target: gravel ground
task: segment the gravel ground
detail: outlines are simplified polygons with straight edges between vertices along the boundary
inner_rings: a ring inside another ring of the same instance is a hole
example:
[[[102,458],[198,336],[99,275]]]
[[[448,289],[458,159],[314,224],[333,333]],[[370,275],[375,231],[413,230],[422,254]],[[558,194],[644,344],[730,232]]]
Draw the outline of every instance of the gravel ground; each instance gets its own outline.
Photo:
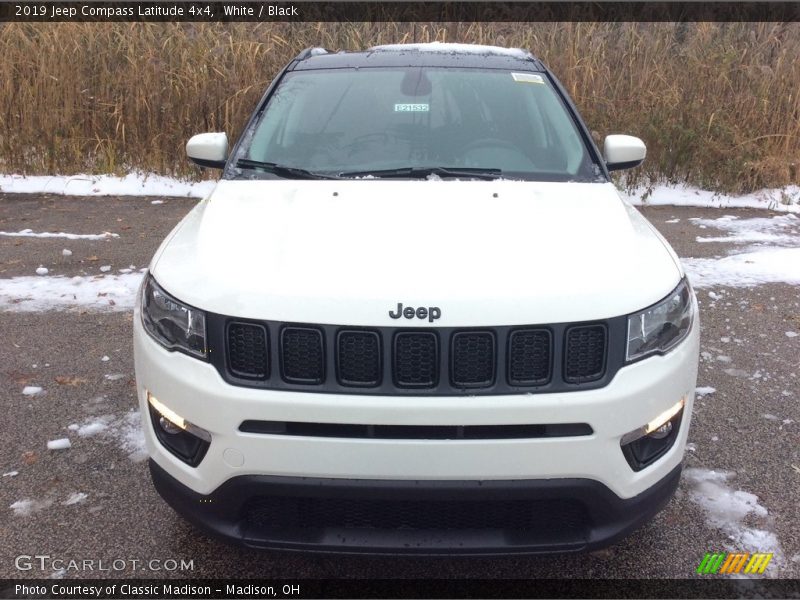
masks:
[[[0,312],[0,400],[4,409],[0,469],[5,474],[0,481],[0,578],[58,576],[52,569],[20,571],[14,566],[17,555],[46,555],[62,559],[125,560],[129,563],[119,572],[69,571],[66,577],[164,577],[164,572],[130,564],[132,560],[191,561],[194,568],[170,573],[170,577],[349,578],[614,578],[690,578],[706,551],[734,549],[731,534],[765,532],[768,547],[757,549],[777,554],[766,575],[800,578],[800,419],[798,373],[800,369],[800,337],[788,337],[785,332],[800,332],[798,288],[785,283],[743,288],[699,289],[702,314],[702,359],[698,385],[717,389],[696,402],[684,467],[731,472],[726,491],[752,493],[769,514],[743,516],[735,531],[714,521],[694,497],[696,486],[685,474],[676,497],[656,519],[610,549],[587,555],[492,558],[393,558],[325,556],[258,552],[231,547],[200,535],[171,511],[154,492],[137,439],[130,311]],[[162,239],[195,202],[189,199],[170,199],[154,205],[151,198],[67,198],[58,196],[0,195],[0,231],[15,232],[22,230],[81,233],[118,232],[119,237],[97,241],[0,237],[0,279],[33,274],[42,265],[53,275],[100,275],[100,266],[144,268]],[[642,209],[682,257],[714,257],[736,249],[730,244],[698,243],[695,238],[713,231],[700,229],[690,218],[719,218],[723,210],[662,207]],[[67,428],[104,415],[108,429],[83,438]],[[73,447],[60,451],[47,450],[46,441],[69,436]],[[723,213],[744,218],[771,216],[765,211],[728,210]],[[42,386],[43,393],[33,396],[22,395],[24,386]]]

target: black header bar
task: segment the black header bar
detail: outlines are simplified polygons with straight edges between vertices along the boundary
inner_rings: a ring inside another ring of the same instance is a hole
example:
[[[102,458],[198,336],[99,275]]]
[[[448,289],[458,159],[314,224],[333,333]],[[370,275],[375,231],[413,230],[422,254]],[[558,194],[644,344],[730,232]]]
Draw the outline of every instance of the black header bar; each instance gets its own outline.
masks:
[[[0,6],[0,22],[255,22],[379,22],[386,21],[409,22],[489,22],[597,21],[614,22],[632,21],[645,22],[793,22],[800,21],[800,2],[604,2],[490,2],[486,1],[470,2],[359,2],[339,1],[329,2],[301,1],[297,2],[207,1],[200,0],[193,2],[158,1],[154,2],[103,1],[99,2],[3,2]]]
[[[0,598],[11,599],[34,598],[59,598],[65,600],[84,598],[110,599],[177,598],[247,599],[368,598],[729,598],[745,597],[797,598],[800,594],[799,580],[752,579],[744,580],[718,577],[680,580],[672,579],[610,579],[476,580],[454,579],[446,580],[407,579],[379,580],[284,579],[268,580],[176,579],[168,580],[72,579],[68,578],[57,580],[0,580]]]

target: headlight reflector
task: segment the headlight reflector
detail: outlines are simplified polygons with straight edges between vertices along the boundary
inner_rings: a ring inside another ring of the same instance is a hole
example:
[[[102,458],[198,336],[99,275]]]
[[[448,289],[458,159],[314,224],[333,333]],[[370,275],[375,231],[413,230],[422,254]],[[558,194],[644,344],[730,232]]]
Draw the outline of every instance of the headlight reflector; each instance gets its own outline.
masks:
[[[155,281],[149,273],[142,288],[141,307],[142,322],[145,328],[151,336],[168,349],[176,349],[200,358],[207,358],[205,316],[204,312],[184,304],[180,302],[165,292]]]
[[[653,353],[664,353],[681,341],[688,333],[691,328],[694,316],[693,291],[685,277],[674,291],[656,305],[628,317],[628,335],[626,359],[629,362]]]

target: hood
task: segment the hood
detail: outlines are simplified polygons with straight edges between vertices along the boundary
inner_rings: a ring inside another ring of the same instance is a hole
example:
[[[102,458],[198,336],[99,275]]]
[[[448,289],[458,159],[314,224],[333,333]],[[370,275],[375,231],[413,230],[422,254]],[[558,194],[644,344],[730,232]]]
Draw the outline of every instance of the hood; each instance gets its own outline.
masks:
[[[153,261],[153,275],[166,290],[188,304],[213,312],[247,318],[293,322],[385,326],[470,326],[532,324],[593,320],[635,312],[661,299],[676,286],[682,273],[668,248],[649,223],[633,208],[622,201],[611,183],[540,183],[507,181],[287,180],[221,181],[209,197],[192,210],[163,244]],[[439,320],[389,318],[400,302],[404,307],[439,307]]]

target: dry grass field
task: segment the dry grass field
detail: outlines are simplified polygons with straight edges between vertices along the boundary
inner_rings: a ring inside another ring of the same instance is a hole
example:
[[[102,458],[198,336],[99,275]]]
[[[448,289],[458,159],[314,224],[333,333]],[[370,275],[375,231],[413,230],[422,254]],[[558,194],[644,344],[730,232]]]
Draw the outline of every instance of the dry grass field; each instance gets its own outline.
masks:
[[[627,180],[630,185],[660,181],[683,181],[706,188],[738,192],[797,183],[800,158],[800,23],[585,23],[183,23],[151,24],[127,23],[0,24],[0,171],[33,174],[89,172],[118,174],[135,169],[182,176],[198,176],[184,159],[183,144],[191,133],[220,129],[235,137],[273,75],[302,48],[312,46],[351,50],[390,42],[454,41],[516,46],[530,49],[552,67],[572,95],[593,131],[600,137],[611,132],[627,132],[644,138],[649,148],[649,160]]]

